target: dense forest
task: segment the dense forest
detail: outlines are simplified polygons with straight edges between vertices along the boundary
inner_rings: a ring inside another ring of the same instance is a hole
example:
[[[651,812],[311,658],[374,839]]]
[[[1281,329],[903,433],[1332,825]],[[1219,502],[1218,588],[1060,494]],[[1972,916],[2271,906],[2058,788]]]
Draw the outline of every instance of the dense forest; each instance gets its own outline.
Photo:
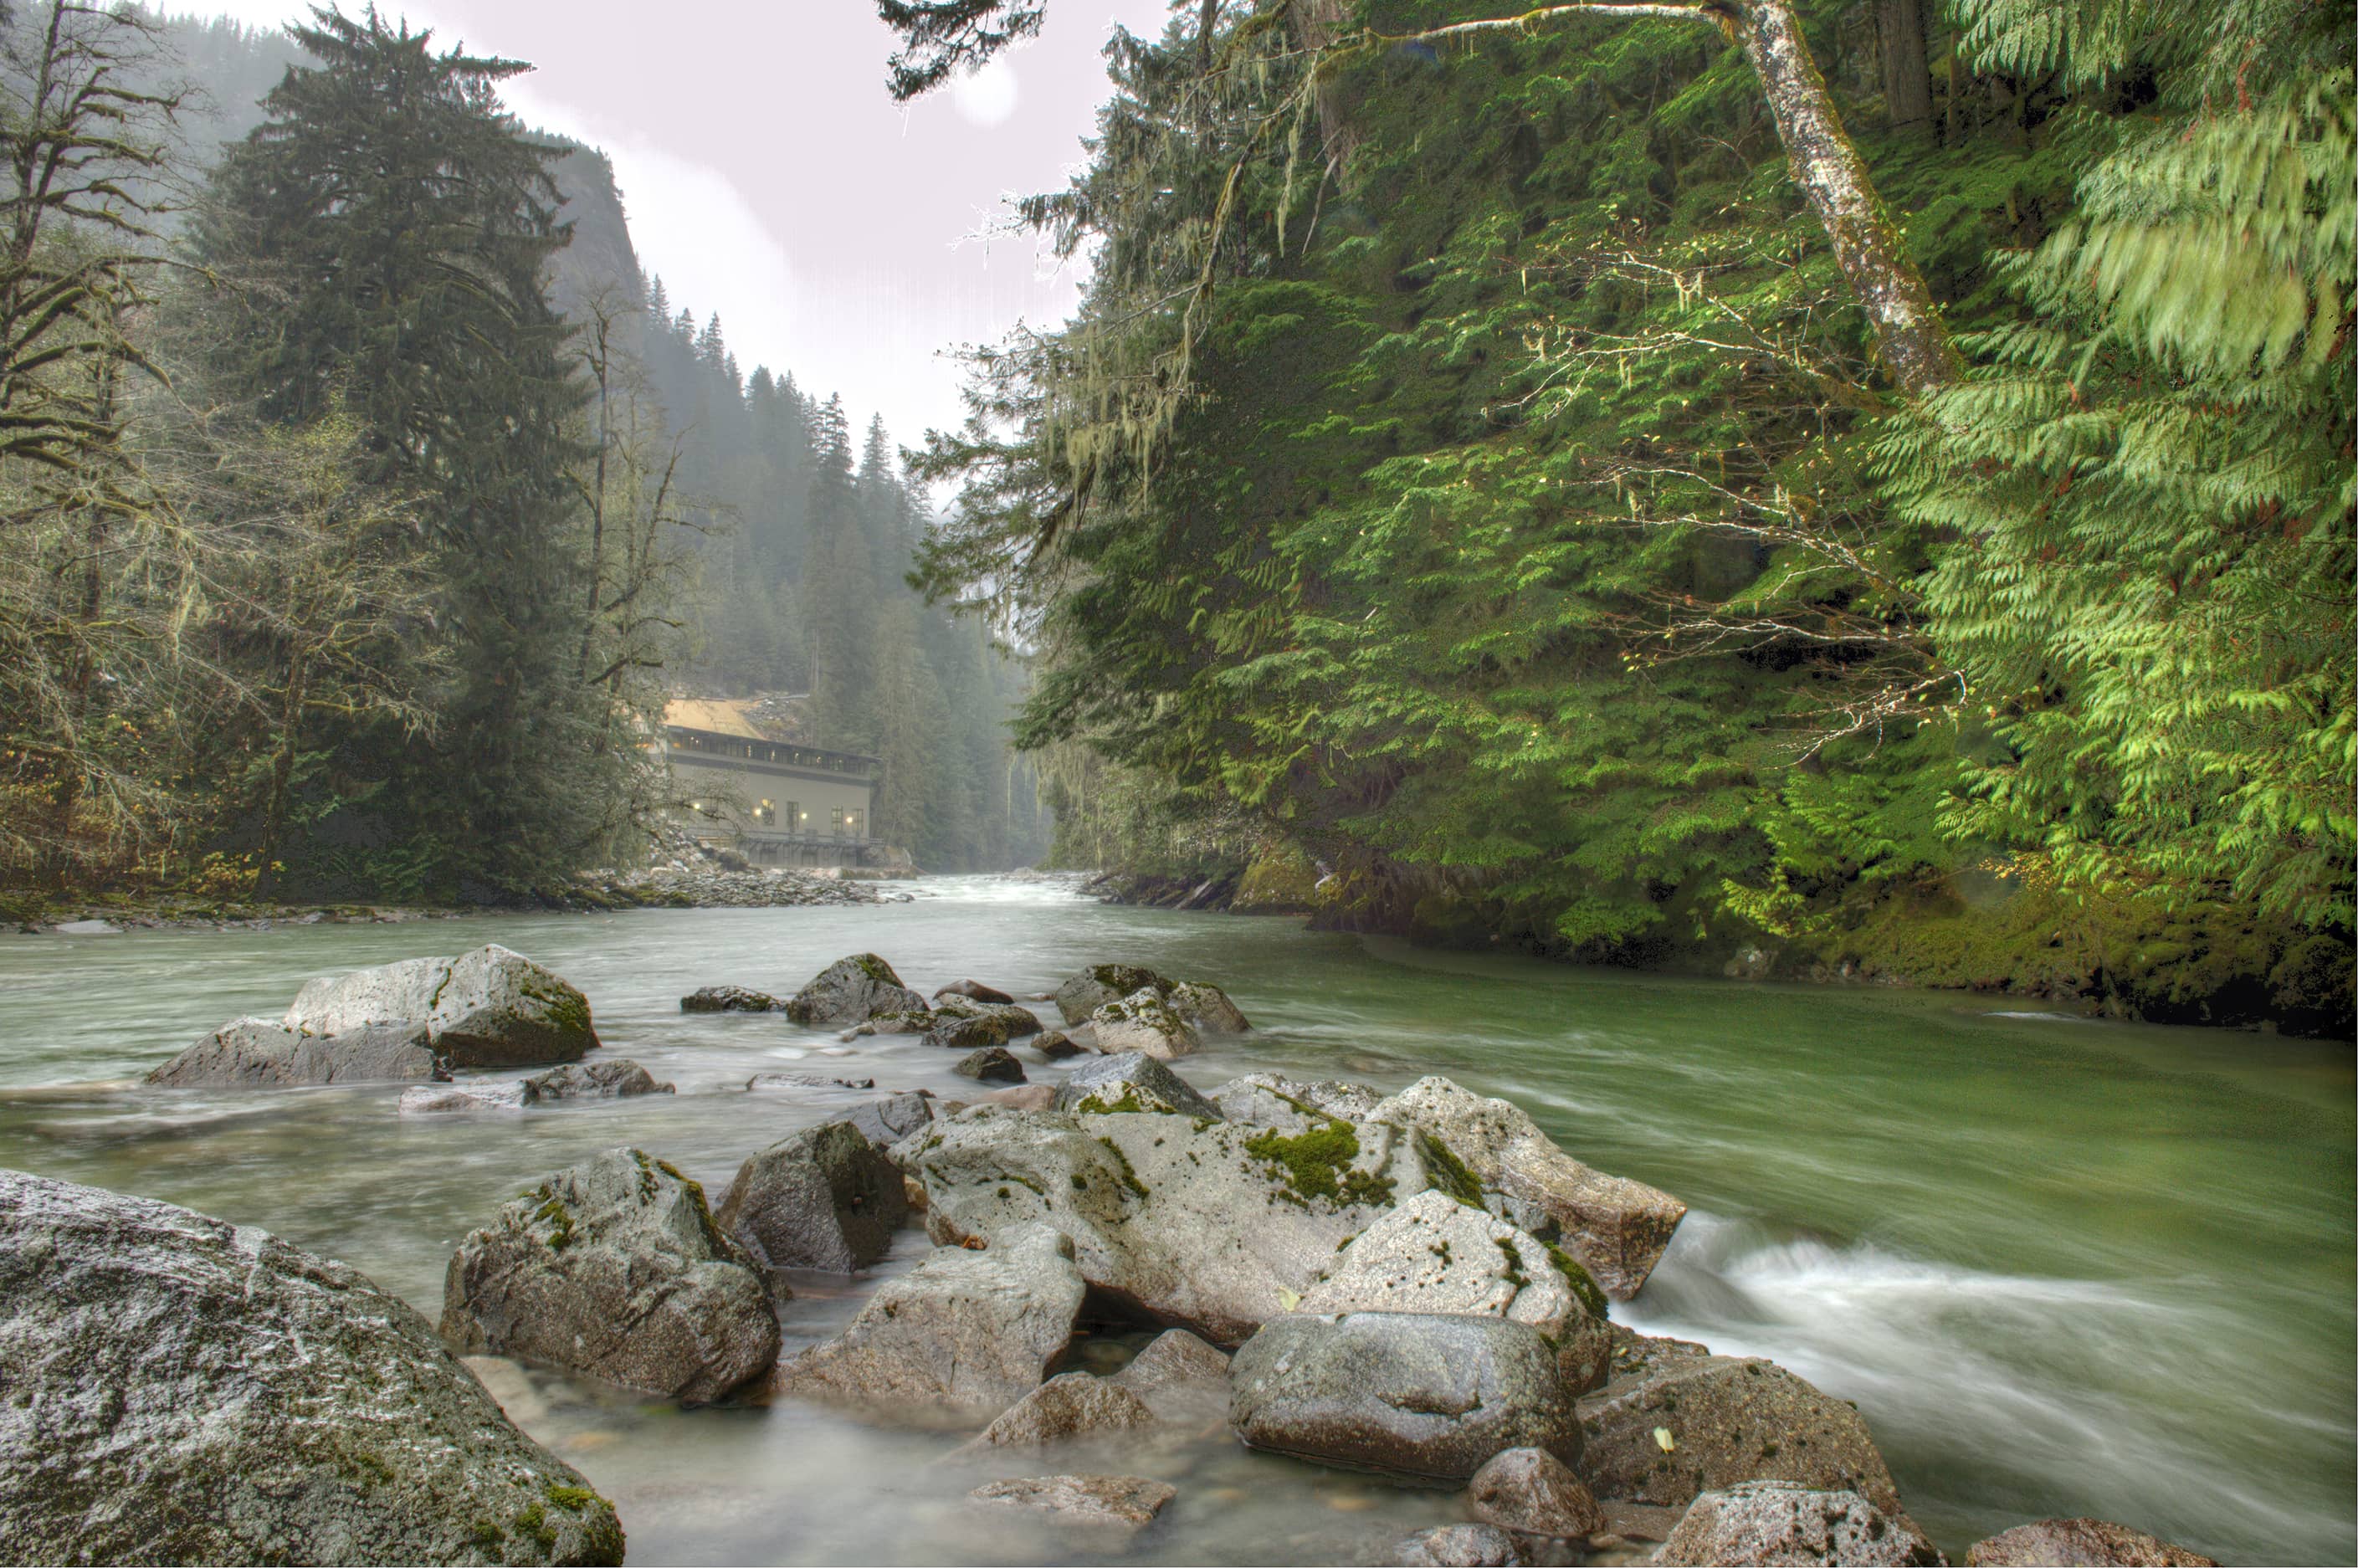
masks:
[[[742,375],[714,317],[700,326],[641,272],[605,159],[520,124],[497,94],[523,63],[442,49],[406,26],[320,9],[283,35],[72,3],[6,6],[0,108],[12,168],[0,291],[0,878],[18,899],[103,886],[179,890],[205,896],[511,902],[538,898],[586,867],[633,863],[678,805],[645,744],[671,693],[801,693],[802,739],[883,759],[875,829],[937,871],[1006,866],[1035,855],[1042,835],[1031,766],[1009,757],[1003,722],[1024,676],[979,625],[928,608],[903,581],[928,513],[881,424],[855,436],[843,407],[763,368]]]
[[[2349,1026],[2353,833],[2352,7],[2339,1],[1740,0],[1691,6],[1553,5],[1522,15],[1470,0],[1205,0],[1108,50],[1115,87],[1085,171],[1022,211],[1065,254],[1095,254],[1092,291],[1074,321],[975,356],[968,427],[932,438],[924,472],[965,485],[953,522],[923,546],[936,598],[987,605],[1041,660],[1020,733],[1086,787],[1060,795],[1058,854],[1186,887],[1216,878],[1336,923],[1613,962],[1908,979],[2084,998],[2144,1016]],[[891,86],[913,95],[1038,27],[1041,6],[925,0],[881,7],[904,36]]]

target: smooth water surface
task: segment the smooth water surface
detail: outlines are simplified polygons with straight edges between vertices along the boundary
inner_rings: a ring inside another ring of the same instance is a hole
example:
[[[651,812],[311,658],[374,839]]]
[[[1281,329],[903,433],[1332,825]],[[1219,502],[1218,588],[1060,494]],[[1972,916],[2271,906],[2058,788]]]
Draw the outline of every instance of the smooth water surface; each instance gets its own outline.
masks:
[[[434,1317],[451,1248],[521,1187],[592,1151],[628,1141],[669,1159],[718,1191],[747,1154],[864,1095],[745,1093],[750,1075],[790,1065],[956,1095],[949,1054],[903,1037],[838,1043],[771,1015],[681,1015],[681,994],[725,981],[788,994],[832,958],[872,949],[925,990],[967,975],[1021,994],[1046,989],[1087,961],[1126,960],[1225,985],[1260,1027],[1181,1065],[1200,1087],[1261,1067],[1398,1087],[1428,1071],[1520,1101],[1574,1154],[1680,1194],[1694,1209],[1650,1286],[1616,1314],[1639,1328],[1775,1358],[1864,1411],[1917,1518],[1954,1556],[1978,1537],[2037,1516],[2093,1514],[2143,1527],[2231,1563],[2353,1561],[2353,1073],[2348,1045],[2051,1018],[1964,996],[1670,979],[1413,949],[1263,920],[1102,907],[1053,883],[942,878],[908,905],[545,915],[259,931],[0,937],[0,1164],[183,1203],[352,1261]],[[617,1501],[636,1562],[1043,1561],[1102,1556],[1106,1544],[975,1514],[962,1496],[983,1478],[1061,1467],[1162,1475],[1181,1495],[1135,1552],[1145,1562],[1383,1561],[1405,1530],[1463,1517],[1454,1495],[1397,1490],[1238,1449],[1216,1426],[1132,1450],[979,1464],[949,1456],[959,1437],[891,1431],[809,1407],[684,1411],[537,1372],[517,1415]],[[542,1108],[519,1117],[398,1119],[395,1087],[226,1093],[142,1090],[128,1082],[231,1015],[279,1011],[309,975],[497,941],[549,964],[589,994],[606,1049],[678,1084],[677,1097]],[[875,1281],[803,1276],[784,1313],[790,1348],[839,1328]],[[884,1271],[910,1267],[925,1244],[909,1231]]]

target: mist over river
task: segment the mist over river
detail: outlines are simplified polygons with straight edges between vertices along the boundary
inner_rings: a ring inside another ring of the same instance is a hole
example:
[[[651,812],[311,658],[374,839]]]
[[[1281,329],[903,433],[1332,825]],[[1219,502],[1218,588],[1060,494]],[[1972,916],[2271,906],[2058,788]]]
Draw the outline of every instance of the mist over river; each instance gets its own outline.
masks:
[[[744,1093],[749,1076],[790,1065],[952,1095],[974,1090],[914,1035],[838,1042],[773,1015],[681,1015],[681,994],[724,981],[788,994],[835,957],[875,950],[922,990],[968,976],[1022,995],[1048,989],[1087,961],[1127,960],[1227,988],[1259,1028],[1178,1064],[1200,1087],[1263,1067],[1397,1087],[1429,1071],[1520,1102],[1573,1154],[1678,1194],[1693,1210],[1646,1292],[1614,1314],[1639,1329],[1775,1358],[1865,1412],[1914,1516],[1949,1552],[2028,1518],[2085,1514],[2121,1520],[2231,1563],[2353,1560],[2353,1076],[2349,1044],[2059,1018],[1972,996],[1677,979],[1426,951],[1265,920],[1101,906],[1058,884],[974,878],[917,881],[913,904],[485,917],[396,925],[0,937],[0,1165],[178,1202],[350,1261],[434,1318],[452,1247],[525,1185],[597,1150],[628,1142],[670,1160],[718,1194],[746,1155],[868,1095]],[[959,1436],[889,1431],[804,1405],[687,1411],[539,1372],[512,1412],[615,1500],[636,1562],[1027,1561],[1090,1556],[1039,1520],[978,1519],[962,1500],[979,1480],[1044,1468],[1025,1456],[949,1460]],[[586,991],[606,1048],[678,1085],[677,1096],[543,1108],[517,1117],[396,1118],[397,1087],[246,1092],[143,1090],[128,1083],[230,1016],[280,1012],[307,977],[491,941],[527,953]],[[1160,1475],[1180,1492],[1137,1556],[1169,1563],[1383,1560],[1401,1533],[1463,1517],[1455,1494],[1405,1491],[1241,1449],[1217,1433],[1048,1466]],[[784,1315],[789,1352],[838,1329],[876,1281],[798,1274]],[[925,1244],[910,1230],[880,1273],[910,1267]]]

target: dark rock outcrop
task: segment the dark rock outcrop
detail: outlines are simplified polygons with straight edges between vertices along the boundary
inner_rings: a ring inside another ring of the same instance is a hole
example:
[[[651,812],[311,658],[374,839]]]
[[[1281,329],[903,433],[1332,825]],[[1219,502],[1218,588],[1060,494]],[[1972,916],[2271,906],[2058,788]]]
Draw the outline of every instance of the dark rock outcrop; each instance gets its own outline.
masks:
[[[986,1250],[940,1249],[908,1274],[886,1281],[841,1336],[779,1365],[771,1385],[773,1393],[863,1407],[922,1407],[915,1414],[944,1412],[968,1417],[994,1415],[1041,1384],[1065,1354],[1086,1292],[1067,1239],[1045,1225],[1012,1227]]]
[[[1928,1568],[1942,1561],[1935,1549],[1855,1491],[1811,1489],[1782,1481],[1752,1481],[1699,1495],[1650,1560],[1654,1563],[1711,1568],[1753,1568],[1798,1563],[1856,1564],[1863,1568]],[[2041,1557],[2024,1561],[2044,1563],[2056,1561]]]
[[[835,962],[818,974],[784,1005],[786,1015],[795,1022],[809,1025],[855,1025],[884,1013],[928,1012],[925,997],[903,984],[890,965],[874,954],[859,954]]]
[[[347,1266],[301,1250],[255,1227],[237,1227],[168,1205],[11,1172],[0,1172],[0,1539],[10,1560],[26,1562],[621,1563],[624,1541],[612,1508],[574,1471],[520,1432],[413,1310]]]
[[[1024,1082],[1027,1075],[1021,1062],[1002,1046],[994,1045],[972,1051],[955,1064],[952,1070],[957,1075],[985,1082],[1016,1084]]]
[[[1465,1482],[1498,1454],[1515,1448],[1540,1447],[1570,1465],[1580,1461],[1584,1443],[1572,1396],[1563,1384],[1552,1346],[1529,1325],[1499,1318],[1365,1312],[1336,1317],[1293,1314],[1272,1320],[1238,1351],[1230,1365],[1231,1427],[1247,1445],[1324,1463],[1401,1475],[1430,1482]]]
[[[424,1022],[367,1025],[330,1037],[304,1033],[274,1020],[245,1016],[222,1025],[147,1075],[146,1082],[161,1087],[275,1087],[370,1082],[440,1080],[449,1076],[433,1049]]]
[[[751,1157],[741,1167],[721,1203],[716,1223],[759,1264],[773,1269],[813,1269],[849,1273],[882,1259],[908,1212],[900,1173],[851,1122],[838,1120],[802,1131]]]
[[[466,1353],[510,1355],[653,1394],[691,1401],[719,1400],[768,1369],[779,1351],[779,1332],[763,1281],[743,1252],[715,1225],[699,1185],[640,1151],[617,1148],[555,1174],[503,1208],[492,1226],[467,1236],[448,1265],[441,1327],[442,1337]]]
[[[784,1011],[787,1005],[785,1001],[770,994],[737,985],[704,987],[680,999],[679,1007],[684,1013],[737,1011],[761,1012]]]

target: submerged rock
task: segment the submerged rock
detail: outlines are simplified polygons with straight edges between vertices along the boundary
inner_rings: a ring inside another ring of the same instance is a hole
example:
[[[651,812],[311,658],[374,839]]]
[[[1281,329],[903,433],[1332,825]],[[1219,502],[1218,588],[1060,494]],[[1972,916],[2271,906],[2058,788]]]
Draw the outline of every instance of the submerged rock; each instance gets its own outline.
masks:
[[[874,954],[862,954],[841,959],[825,968],[785,1004],[784,1011],[795,1022],[809,1025],[849,1025],[863,1022],[883,1013],[928,1012],[925,997],[903,984],[890,965]]]
[[[2093,1519],[2048,1519],[2011,1529],[1970,1546],[1964,1560],[1969,1568],[2036,1568],[2039,1565],[2061,1565],[2065,1568],[2218,1568],[2214,1560],[2124,1525]]]
[[[1025,1082],[1026,1075],[1021,1061],[1001,1046],[994,1045],[970,1052],[955,1064],[952,1070],[960,1076],[987,1082],[1015,1084]]]
[[[1476,1473],[1467,1487],[1467,1500],[1479,1521],[1519,1532],[1558,1539],[1580,1539],[1605,1530],[1605,1517],[1589,1487],[1554,1454],[1534,1447],[1510,1449],[1495,1455]]]
[[[222,1025],[146,1076],[147,1084],[175,1087],[271,1087],[370,1082],[438,1080],[449,1076],[430,1045],[427,1030],[422,1022],[362,1026],[331,1038],[301,1033],[274,1020],[245,1016]]]
[[[1070,1025],[1085,1022],[1101,1006],[1147,988],[1160,996],[1170,989],[1172,982],[1150,969],[1129,965],[1105,964],[1090,967],[1062,984],[1051,996],[1065,1023]]]
[[[681,998],[679,1005],[683,1012],[751,1011],[757,1012],[784,1011],[787,1005],[783,1000],[764,992],[736,985],[722,985],[704,988]]]
[[[1067,1372],[1050,1379],[998,1416],[968,1447],[1042,1446],[1087,1434],[1143,1429],[1153,1424],[1156,1417],[1142,1398],[1127,1386],[1084,1372]]]
[[[1194,1027],[1168,1006],[1155,989],[1141,989],[1126,997],[1099,1005],[1088,1017],[1096,1050],[1109,1056],[1137,1051],[1160,1060],[1169,1060],[1195,1053],[1201,1042]]]
[[[1362,1312],[1336,1317],[1293,1314],[1271,1320],[1238,1351],[1230,1365],[1231,1427],[1247,1445],[1327,1464],[1392,1473],[1431,1482],[1465,1482],[1497,1454],[1513,1448],[1540,1447],[1570,1465],[1580,1461],[1584,1442],[1572,1395],[1563,1385],[1552,1348],[1535,1328],[1501,1318]]]
[[[424,1026],[432,1050],[446,1066],[490,1068],[540,1065],[577,1060],[599,1044],[587,1000],[579,990],[547,969],[503,946],[488,945],[454,957],[417,958],[312,980],[304,986],[282,1021],[291,1030],[329,1038],[381,1026]]]
[[[653,1394],[696,1402],[720,1400],[768,1368],[777,1355],[780,1336],[764,1286],[746,1256],[714,1223],[699,1185],[638,1150],[616,1149],[555,1174],[503,1208],[494,1223],[463,1239],[447,1270],[441,1336],[464,1352],[511,1355]]]
[[[237,1227],[166,1204],[0,1171],[0,1537],[11,1560],[30,1562],[621,1563],[624,1539],[612,1508],[579,1474],[520,1432],[413,1310],[347,1266],[301,1250],[256,1227]]]
[[[1857,1411],[1770,1361],[1695,1354],[1674,1341],[1671,1352],[1640,1358],[1578,1406],[1588,1441],[1582,1471],[1598,1495],[1674,1508],[1702,1494],[1757,1480],[1774,1480],[1806,1488],[1859,1493],[1916,1541],[1930,1546],[1902,1506],[1889,1471]]]
[[[1137,1051],[1087,1063],[1074,1069],[1056,1088],[1056,1108],[1088,1114],[1115,1114],[1138,1111],[1163,1112],[1214,1120],[1220,1119],[1218,1108],[1159,1060]]]
[[[1295,1081],[1275,1073],[1257,1073],[1235,1079],[1215,1090],[1211,1098],[1228,1119],[1276,1128],[1290,1134],[1307,1130],[1333,1119],[1357,1122],[1369,1120],[1383,1097],[1368,1086],[1338,1080]]]
[[[905,1275],[886,1281],[841,1336],[777,1366],[772,1393],[857,1406],[897,1405],[937,1408],[968,1417],[996,1414],[1039,1385],[1065,1356],[1086,1291],[1067,1239],[1048,1226],[1032,1225],[1007,1229],[987,1251],[943,1248]]]
[[[1130,1532],[1148,1525],[1176,1495],[1175,1488],[1163,1482],[1138,1476],[1067,1475],[995,1481],[975,1488],[968,1497],[984,1505],[1044,1511],[1077,1525]]]
[[[1233,1000],[1219,988],[1200,982],[1182,982],[1169,987],[1163,997],[1171,1010],[1202,1033],[1216,1035],[1241,1034],[1251,1029],[1249,1021]]]
[[[1610,1297],[1627,1300],[1641,1288],[1687,1210],[1677,1199],[1644,1184],[1599,1173],[1562,1152],[1520,1108],[1503,1099],[1477,1096],[1444,1077],[1432,1075],[1380,1103],[1371,1117],[1420,1129],[1444,1144],[1484,1186],[1536,1206],[1562,1227],[1564,1246]]]
[[[471,1079],[412,1087],[402,1093],[396,1112],[403,1117],[481,1112],[519,1113],[536,1099],[534,1089],[526,1081]]]
[[[551,1102],[566,1100],[628,1098],[676,1092],[673,1084],[655,1081],[646,1068],[629,1059],[615,1059],[592,1063],[565,1065],[525,1079],[537,1101]]]
[[[1299,1310],[1314,1314],[1361,1312],[1447,1313],[1500,1316],[1531,1325],[1553,1340],[1562,1340],[1568,1325],[1587,1315],[1563,1275],[1550,1262],[1543,1244],[1492,1216],[1430,1189],[1403,1201],[1344,1248],[1327,1278],[1303,1294]]]
[[[759,1073],[748,1079],[745,1087],[750,1092],[797,1088],[868,1090],[876,1087],[873,1078],[852,1079],[795,1072]]]
[[[1175,1411],[1224,1410],[1228,1401],[1228,1356],[1198,1336],[1183,1329],[1171,1329],[1159,1336],[1109,1379],[1141,1397],[1158,1416],[1169,1417]]]
[[[1060,1112],[1022,1113],[979,1106],[958,1113],[895,1151],[896,1159],[927,1191],[927,1231],[936,1242],[992,1241],[1011,1228],[1044,1219],[1071,1238],[1079,1269],[1091,1286],[1155,1321],[1191,1328],[1219,1344],[1238,1344],[1311,1287],[1346,1239],[1372,1225],[1394,1202],[1430,1184],[1410,1138],[1387,1126],[1330,1123],[1314,1133],[1289,1139],[1274,1131],[1155,1113],[1075,1116]]]
[[[1404,1568],[1506,1568],[1529,1563],[1531,1559],[1521,1544],[1510,1532],[1487,1523],[1463,1523],[1430,1529],[1412,1535],[1399,1543],[1394,1561]]]
[[[1806,1563],[1931,1566],[1942,1561],[1940,1554],[1912,1530],[1889,1519],[1866,1498],[1851,1490],[1814,1490],[1786,1482],[1762,1479],[1699,1494],[1650,1560],[1660,1564],[1760,1568],[1764,1565]],[[2058,1560],[2040,1557],[2025,1562],[2050,1563]]]
[[[835,1120],[800,1132],[748,1159],[738,1172],[720,1206],[716,1223],[758,1263],[772,1269],[801,1268],[848,1273],[882,1260],[908,1213],[900,1173],[853,1124]]]

